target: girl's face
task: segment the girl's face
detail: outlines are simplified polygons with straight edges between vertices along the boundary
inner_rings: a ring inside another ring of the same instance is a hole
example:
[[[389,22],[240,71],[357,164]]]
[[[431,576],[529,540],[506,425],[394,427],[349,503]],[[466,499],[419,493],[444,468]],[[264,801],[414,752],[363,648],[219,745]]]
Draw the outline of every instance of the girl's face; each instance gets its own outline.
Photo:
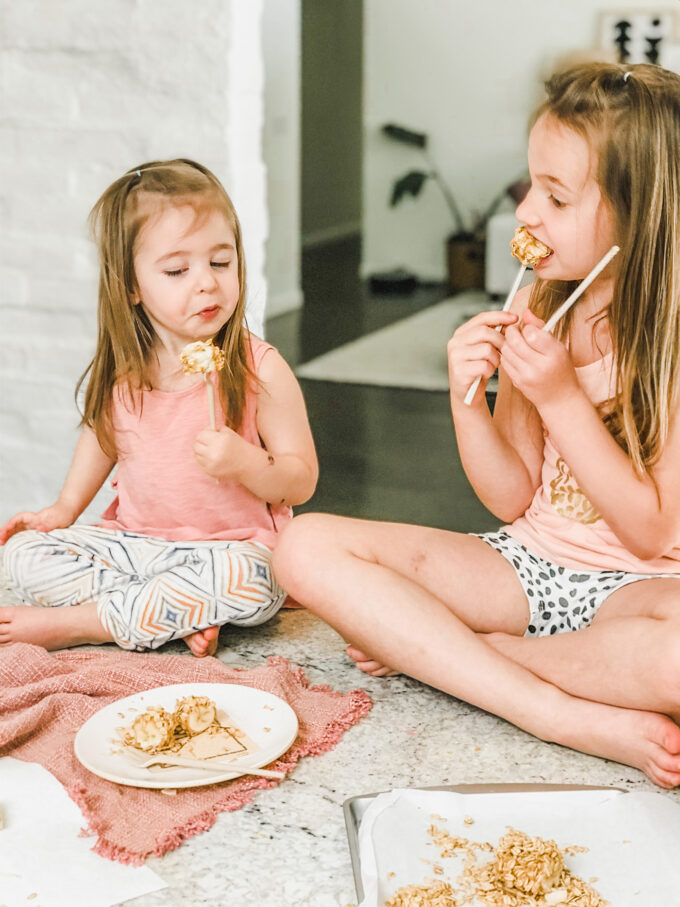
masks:
[[[162,344],[170,352],[177,353],[188,343],[198,340],[208,340],[227,322],[235,310],[239,297],[238,262],[234,233],[225,216],[217,209],[197,213],[192,205],[184,204],[179,206],[166,205],[158,215],[153,215],[140,232],[134,255],[134,266],[137,284],[136,304],[142,305]]]
[[[548,115],[542,115],[530,133],[528,157],[532,188],[516,210],[517,218],[540,240],[553,249],[553,253],[533,268],[541,278],[548,280],[572,280],[584,278],[614,243],[613,220],[595,179],[596,157],[585,138]]]

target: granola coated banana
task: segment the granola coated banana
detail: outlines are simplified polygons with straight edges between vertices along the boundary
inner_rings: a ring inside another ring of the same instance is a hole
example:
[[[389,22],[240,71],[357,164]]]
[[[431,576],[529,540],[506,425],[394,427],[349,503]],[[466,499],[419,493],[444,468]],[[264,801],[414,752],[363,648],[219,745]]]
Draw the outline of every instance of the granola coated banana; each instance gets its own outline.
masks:
[[[212,371],[218,371],[225,367],[225,354],[210,341],[196,341],[185,346],[180,353],[184,374],[205,374]]]
[[[155,706],[148,709],[134,720],[129,730],[125,743],[153,754],[163,749],[171,744],[174,736],[175,722],[173,716],[160,706]]]
[[[525,226],[521,226],[516,229],[510,244],[510,248],[513,255],[526,267],[532,267],[544,258],[551,254],[553,250],[549,247],[533,236]]]
[[[177,701],[174,717],[177,725],[189,735],[193,735],[201,733],[216,722],[216,710],[215,703],[207,697],[189,696]]]

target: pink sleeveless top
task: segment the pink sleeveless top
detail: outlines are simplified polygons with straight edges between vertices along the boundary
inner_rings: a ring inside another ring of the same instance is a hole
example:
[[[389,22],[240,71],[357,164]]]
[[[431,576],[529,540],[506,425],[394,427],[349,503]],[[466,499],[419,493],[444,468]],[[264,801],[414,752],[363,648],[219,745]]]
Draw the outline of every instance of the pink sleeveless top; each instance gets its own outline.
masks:
[[[255,540],[273,548],[279,532],[292,516],[291,507],[269,504],[235,481],[216,480],[205,473],[194,458],[193,446],[196,435],[209,426],[208,394],[203,379],[199,378],[195,385],[177,393],[154,389],[142,392],[143,406],[132,408],[128,394],[117,386],[113,393],[112,416],[118,455],[117,468],[111,484],[118,494],[103,515],[99,526],[130,531],[170,540]],[[263,446],[257,431],[257,392],[249,388],[240,435],[254,445]],[[257,375],[263,358],[273,347],[251,334],[251,367]],[[211,374],[216,390],[217,425],[225,423],[217,392],[216,373]]]
[[[525,514],[503,529],[529,550],[559,565],[586,570],[619,570],[627,572],[647,574],[680,574],[680,547],[675,547],[665,556],[651,560],[641,560],[629,552],[621,543],[578,486],[566,463],[546,431],[541,484]],[[615,393],[615,374],[612,353],[602,359],[575,369],[579,383],[591,401],[596,405],[610,398]]]

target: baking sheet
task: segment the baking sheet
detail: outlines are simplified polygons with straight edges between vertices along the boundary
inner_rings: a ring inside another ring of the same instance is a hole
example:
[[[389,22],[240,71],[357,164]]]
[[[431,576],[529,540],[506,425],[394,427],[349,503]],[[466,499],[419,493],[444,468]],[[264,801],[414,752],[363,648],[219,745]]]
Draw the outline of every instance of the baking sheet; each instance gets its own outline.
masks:
[[[496,785],[479,792],[445,789],[407,789],[346,801],[345,812],[351,842],[351,828],[357,819],[359,824],[353,861],[360,907],[380,907],[401,885],[420,884],[433,877],[434,862],[444,867],[444,880],[454,881],[463,869],[462,858],[441,858],[426,831],[433,824],[474,841],[488,841],[494,845],[510,826],[532,835],[555,839],[560,847],[576,844],[590,848],[587,853],[567,857],[568,868],[586,880],[596,877],[595,889],[615,907],[654,907],[676,903],[680,877],[676,854],[680,835],[680,809],[670,798],[654,793],[631,793],[609,788],[568,788],[532,786],[533,791],[519,786]],[[475,824],[465,825],[463,817],[471,816]]]

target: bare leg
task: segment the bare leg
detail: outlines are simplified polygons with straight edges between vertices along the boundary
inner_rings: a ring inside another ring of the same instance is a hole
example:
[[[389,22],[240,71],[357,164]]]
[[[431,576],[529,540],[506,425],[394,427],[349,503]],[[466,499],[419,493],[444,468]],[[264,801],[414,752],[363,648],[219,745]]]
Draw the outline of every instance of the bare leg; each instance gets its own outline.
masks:
[[[496,649],[542,678],[577,696],[626,707],[657,711],[676,716],[680,716],[680,580],[655,578],[634,583],[617,590],[604,603],[589,628],[580,631],[530,639],[521,638],[502,633],[492,633],[484,638]]]
[[[369,652],[377,660],[503,718],[542,739],[638,767],[660,786],[671,787],[680,784],[680,727],[663,715],[615,707],[572,696],[540,678],[487,644],[477,632],[522,632],[527,621],[526,602],[510,565],[499,554],[479,540],[450,533],[314,515],[297,518],[285,532],[274,554],[274,568],[280,582],[299,602],[320,615],[363,652]],[[493,627],[493,603],[497,627]]]
[[[102,625],[97,615],[96,603],[91,602],[76,606],[53,607],[19,606],[0,607],[0,646],[18,642],[27,642],[52,650],[87,644],[97,644],[113,641],[113,637]]]

